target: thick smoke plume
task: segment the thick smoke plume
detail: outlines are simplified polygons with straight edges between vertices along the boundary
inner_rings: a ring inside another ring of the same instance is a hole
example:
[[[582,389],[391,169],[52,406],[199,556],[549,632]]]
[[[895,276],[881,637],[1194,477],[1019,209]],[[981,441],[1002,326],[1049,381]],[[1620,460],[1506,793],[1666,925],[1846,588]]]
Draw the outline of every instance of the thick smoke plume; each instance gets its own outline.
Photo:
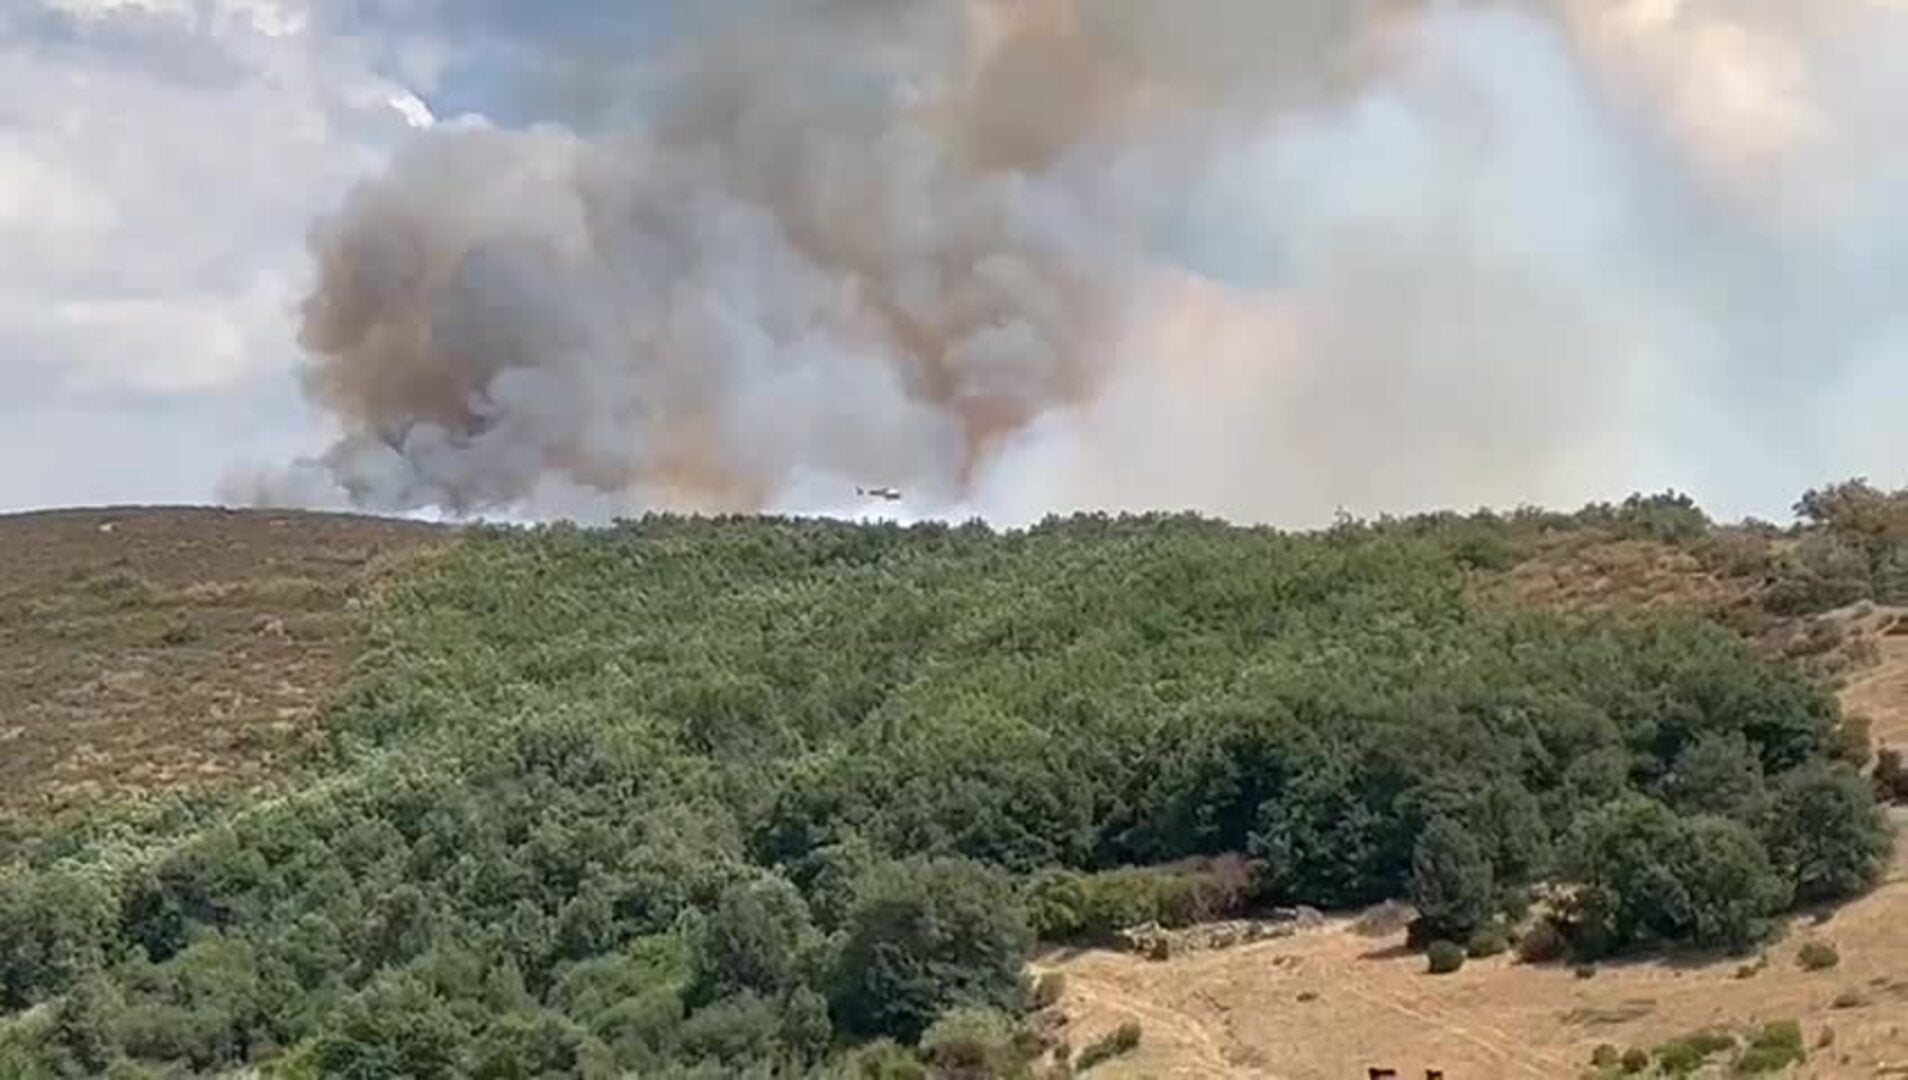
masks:
[[[1897,473],[1908,454],[1908,218],[1899,195],[1908,176],[1908,12],[1880,0],[1617,0],[1439,3],[1398,0],[783,0],[716,17],[651,65],[643,118],[610,135],[458,124],[423,134],[313,229],[317,284],[302,313],[308,394],[345,432],[323,459],[235,481],[261,500],[348,501],[385,510],[605,514],[650,509],[831,511],[854,507],[856,486],[895,485],[911,512],[984,514],[1009,521],[1077,507],[1191,507],[1246,520],[1309,521],[1332,512],[1608,497],[1673,484],[1724,507],[1766,508],[1835,473]]]

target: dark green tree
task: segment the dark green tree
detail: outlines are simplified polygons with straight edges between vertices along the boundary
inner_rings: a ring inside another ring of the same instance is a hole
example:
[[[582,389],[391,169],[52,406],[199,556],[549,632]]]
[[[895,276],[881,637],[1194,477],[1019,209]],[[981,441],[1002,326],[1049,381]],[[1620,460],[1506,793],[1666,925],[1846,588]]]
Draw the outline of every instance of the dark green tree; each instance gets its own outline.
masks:
[[[537,1080],[581,1076],[579,1065],[586,1037],[576,1024],[546,1009],[504,1013],[486,1027],[470,1049],[464,1074],[476,1080]]]
[[[22,1008],[66,987],[74,980],[101,967],[114,930],[115,912],[111,892],[92,878],[59,870],[35,875],[0,874],[0,1013]]]
[[[1690,923],[1685,936],[1694,944],[1741,951],[1767,935],[1771,928],[1771,917],[1789,904],[1792,894],[1786,882],[1774,871],[1765,848],[1750,828],[1737,820],[1714,816],[1702,816],[1684,821],[1676,871],[1690,900]]]
[[[84,1076],[102,1076],[116,1052],[115,1025],[120,1004],[116,987],[101,976],[90,976],[77,982],[59,1002],[54,1011],[51,1039],[68,1075]]]
[[[1877,804],[1872,784],[1846,766],[1817,763],[1802,767],[1779,779],[1763,828],[1768,846],[1778,867],[1789,877],[1799,900],[1827,900],[1853,896],[1871,886],[1885,869],[1891,835],[1885,816]]]
[[[1020,1006],[1020,968],[1033,942],[1022,903],[1010,880],[998,871],[960,858],[897,862],[875,869],[863,880],[834,969],[832,1005],[839,1026],[865,1037],[890,1036],[911,1043],[946,1009],[957,1004],[987,1005],[1010,1010]]]
[[[1766,795],[1760,758],[1741,732],[1703,734],[1691,743],[1678,755],[1664,783],[1665,793],[1671,804],[1684,812],[1716,814],[1747,822],[1757,821],[1766,806]]]
[[[462,1056],[471,1033],[445,1002],[415,980],[401,977],[381,983],[350,999],[330,1018],[316,1039],[311,1059],[322,1076],[339,1080],[377,1080],[397,1076],[426,1080],[459,1076]]]
[[[1479,843],[1467,827],[1451,818],[1441,816],[1433,819],[1422,831],[1413,850],[1410,894],[1423,922],[1423,930],[1429,937],[1461,942],[1490,918],[1496,895],[1492,867]]]
[[[770,876],[733,885],[723,891],[701,934],[695,958],[696,974],[692,1000],[708,1001],[749,990],[765,997],[778,997],[798,982],[798,965],[803,951],[811,947],[814,932],[805,902],[795,887],[779,877]]]
[[[1576,890],[1564,911],[1577,950],[1588,957],[1638,944],[1679,941],[1738,949],[1767,932],[1769,917],[1789,902],[1789,891],[1774,870],[1758,837],[1744,824],[1712,815],[1683,820],[1661,803],[1635,795],[1610,804],[1589,816],[1577,834],[1571,870]]]

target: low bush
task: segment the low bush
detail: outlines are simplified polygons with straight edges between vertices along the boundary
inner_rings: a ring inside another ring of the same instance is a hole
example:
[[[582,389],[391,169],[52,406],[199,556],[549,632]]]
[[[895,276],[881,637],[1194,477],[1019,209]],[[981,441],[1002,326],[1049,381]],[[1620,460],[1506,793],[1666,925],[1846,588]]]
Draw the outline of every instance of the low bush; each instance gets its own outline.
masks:
[[[1247,861],[1232,856],[1157,867],[1125,868],[1098,873],[1066,871],[1049,872],[1036,876],[1027,887],[1027,901],[1034,928],[1041,940],[1106,943],[1119,930],[1152,922],[1174,929],[1242,914],[1250,902],[1254,869]]]
[[[1797,954],[1797,962],[1804,970],[1813,971],[1827,970],[1836,967],[1839,963],[1839,951],[1830,943],[1818,940],[1811,940],[1801,946]]]
[[[1735,1064],[1737,1074],[1754,1074],[1775,1072],[1806,1060],[1800,1024],[1793,1020],[1770,1022],[1755,1036]]]
[[[1734,1049],[1737,1043],[1734,1037],[1724,1032],[1703,1030],[1690,1033],[1660,1045],[1656,1050],[1655,1055],[1659,1068],[1664,1074],[1674,1076],[1691,1074],[1702,1068],[1710,1057]]]
[[[1540,919],[1521,934],[1516,941],[1516,952],[1519,959],[1526,963],[1548,963],[1563,959],[1569,952],[1568,941],[1554,923],[1547,919]]]
[[[846,1054],[830,1073],[825,1074],[829,1080],[929,1080],[929,1072],[912,1051],[893,1040],[885,1038],[864,1044]]]
[[[971,1007],[958,1007],[939,1018],[923,1034],[920,1045],[922,1056],[940,1073],[951,1075],[1002,1075],[1013,1071],[1023,1056],[1013,1019],[997,1010]]]
[[[1612,1044],[1605,1043],[1596,1047],[1591,1056],[1591,1064],[1598,1069],[1612,1069],[1619,1066],[1621,1059],[1621,1051]]]
[[[1450,974],[1459,971],[1464,965],[1466,958],[1466,950],[1452,942],[1444,941],[1434,941],[1427,949],[1428,971],[1434,975]]]
[[[1077,1070],[1085,1071],[1114,1058],[1129,1053],[1139,1046],[1142,1036],[1142,1026],[1136,1022],[1125,1022],[1108,1034],[1091,1043],[1081,1051],[1075,1063]]]
[[[1502,954],[1510,948],[1509,934],[1500,926],[1490,925],[1478,929],[1468,939],[1465,946],[1467,955],[1474,959],[1482,959]]]
[[[1851,988],[1838,993],[1831,1003],[1831,1008],[1840,1010],[1864,1007],[1868,1002],[1867,997],[1858,990]]]
[[[1633,1047],[1624,1052],[1620,1063],[1624,1074],[1636,1074],[1644,1072],[1649,1066],[1651,1058],[1649,1052],[1639,1047]]]

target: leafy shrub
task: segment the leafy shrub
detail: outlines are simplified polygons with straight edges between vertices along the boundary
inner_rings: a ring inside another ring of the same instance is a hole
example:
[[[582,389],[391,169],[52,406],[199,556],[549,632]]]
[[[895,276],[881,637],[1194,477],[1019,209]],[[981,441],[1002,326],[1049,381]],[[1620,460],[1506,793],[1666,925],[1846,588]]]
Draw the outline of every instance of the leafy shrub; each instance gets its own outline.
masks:
[[[1508,932],[1501,926],[1493,924],[1481,927],[1471,934],[1465,945],[1466,955],[1473,959],[1481,959],[1499,955],[1509,950],[1510,942]]]
[[[416,980],[400,979],[379,984],[353,997],[327,1021],[316,1037],[311,1060],[322,1076],[407,1075],[420,1078],[456,1076],[462,1050],[469,1043],[469,1029],[441,999]]]
[[[1410,888],[1411,900],[1419,912],[1425,931],[1434,937],[1463,940],[1485,922],[1491,914],[1495,891],[1492,868],[1482,849],[1468,829],[1447,817],[1435,818],[1418,837],[1413,850]]]
[[[1626,538],[1656,540],[1669,543],[1685,543],[1701,539],[1706,536],[1711,526],[1709,518],[1688,495],[1672,491],[1652,495],[1632,494],[1613,514],[1619,535]]]
[[[776,877],[733,885],[722,892],[701,933],[695,957],[696,971],[692,1000],[699,1004],[746,991],[775,998],[793,988],[801,977],[797,965],[813,934],[807,905],[792,885]]]
[[[690,1061],[718,1062],[732,1068],[754,1061],[774,1059],[781,1050],[782,1018],[774,1003],[750,991],[743,991],[711,1003],[686,1015],[678,1031],[680,1057]]]
[[[1543,918],[1535,922],[1523,931],[1516,940],[1516,954],[1522,962],[1535,964],[1555,962],[1567,956],[1569,951],[1569,940],[1549,918]]]
[[[939,1014],[955,1004],[983,1005],[1011,1011],[1020,1008],[1019,963],[1032,943],[1024,909],[1009,879],[998,871],[962,859],[897,862],[875,869],[863,882],[835,965],[833,1012],[849,1032],[914,1041]]]
[[[1832,943],[1818,939],[1805,942],[1799,948],[1797,954],[1798,965],[1808,971],[1817,971],[1830,969],[1838,965],[1840,960],[1839,952]]]
[[[1791,1020],[1769,1022],[1751,1040],[1748,1046],[1735,1063],[1735,1071],[1740,1074],[1752,1074],[1778,1071],[1806,1060],[1802,1032],[1798,1022]]]
[[[1668,803],[1687,814],[1713,814],[1745,822],[1755,822],[1766,804],[1767,797],[1761,760],[1754,745],[1740,732],[1698,735],[1676,758],[1664,785]]]
[[[999,1010],[970,1007],[957,1007],[936,1020],[923,1034],[920,1045],[922,1056],[939,1072],[946,1075],[992,1076],[1009,1075],[1020,1062],[1021,1056],[1016,1041],[1016,1024]]]
[[[1735,1048],[1736,1040],[1725,1032],[1704,1030],[1691,1033],[1660,1045],[1654,1052],[1659,1069],[1667,1075],[1685,1075],[1701,1069],[1709,1057]]]
[[[1648,1051],[1640,1047],[1632,1047],[1624,1052],[1621,1061],[1621,1066],[1624,1073],[1629,1074],[1639,1074],[1649,1068],[1651,1057]]]
[[[1709,815],[1683,819],[1661,803],[1633,796],[1612,803],[1587,817],[1580,827],[1571,867],[1580,887],[1564,910],[1574,949],[1590,957],[1637,943],[1684,940],[1700,944],[1742,948],[1767,933],[1770,916],[1788,903],[1788,892],[1754,834],[1739,822]]]
[[[1860,600],[1874,598],[1875,590],[1868,559],[1858,547],[1837,536],[1819,532],[1805,537],[1787,554],[1779,559],[1774,579],[1762,595],[1763,606],[1776,615],[1790,617],[1817,614],[1840,608]]]
[[[1243,913],[1251,896],[1252,871],[1245,859],[1221,858],[1156,867],[1126,868],[1091,874],[1047,870],[1029,881],[1027,903],[1030,921],[1040,940],[1106,943],[1120,930],[1152,922],[1174,929]]]
[[[572,1021],[550,1011],[538,1009],[506,1013],[488,1027],[469,1049],[469,1075],[488,1078],[579,1075],[586,1052],[586,1036]]]
[[[1085,1071],[1114,1058],[1130,1053],[1138,1047],[1142,1038],[1142,1029],[1140,1023],[1128,1021],[1123,1023],[1111,1032],[1094,1041],[1081,1050],[1074,1064],[1078,1070]]]
[[[1439,975],[1453,973],[1463,968],[1466,957],[1464,948],[1451,942],[1440,940],[1431,943],[1427,949],[1428,970],[1430,974]]]
[[[828,1080],[929,1080],[929,1071],[909,1049],[890,1039],[878,1039],[851,1050],[823,1074]]]
[[[1612,1044],[1605,1043],[1597,1046],[1594,1050],[1591,1057],[1591,1063],[1596,1069],[1604,1070],[1613,1069],[1619,1066],[1621,1059],[1621,1051]]]
[[[116,917],[112,894],[95,879],[63,870],[34,875],[0,873],[0,1013],[20,1009],[62,990],[84,974],[102,967]]]
[[[1839,992],[1831,1002],[1831,1008],[1840,1010],[1865,1007],[1868,1003],[1867,997],[1859,990],[1851,988]]]
[[[1881,810],[1876,806],[1872,787],[1849,767],[1815,763],[1795,769],[1778,784],[1764,829],[1770,853],[1793,883],[1798,900],[1832,900],[1856,895],[1876,882],[1885,868],[1890,846],[1890,832]]]

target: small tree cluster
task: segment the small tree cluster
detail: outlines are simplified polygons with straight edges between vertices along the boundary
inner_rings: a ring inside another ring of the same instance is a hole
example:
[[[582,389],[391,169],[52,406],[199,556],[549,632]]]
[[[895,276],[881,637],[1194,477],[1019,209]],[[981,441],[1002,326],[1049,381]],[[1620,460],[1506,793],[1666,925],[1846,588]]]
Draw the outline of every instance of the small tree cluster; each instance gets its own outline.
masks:
[[[1730,948],[1743,948],[1765,935],[1770,917],[1788,903],[1791,892],[1770,864],[1766,849],[1751,830],[1732,819],[1710,816],[1680,818],[1659,802],[1635,797],[1614,802],[1583,821],[1573,853],[1573,879],[1580,884],[1563,911],[1573,946],[1580,955],[1592,957],[1637,943],[1685,940]]]

